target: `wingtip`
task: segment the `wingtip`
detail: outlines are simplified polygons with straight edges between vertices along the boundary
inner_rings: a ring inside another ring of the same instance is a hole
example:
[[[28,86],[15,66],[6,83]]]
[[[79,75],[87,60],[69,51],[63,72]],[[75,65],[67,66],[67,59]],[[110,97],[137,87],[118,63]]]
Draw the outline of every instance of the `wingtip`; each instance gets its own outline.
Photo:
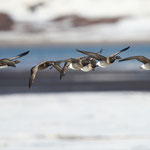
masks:
[[[31,88],[33,81],[32,82],[32,77],[29,78],[28,87]]]
[[[64,75],[61,73],[60,76],[60,81]]]
[[[129,46],[125,48],[120,51],[121,52],[122,52],[127,50],[131,47]]]
[[[60,75],[60,81],[64,75],[65,76],[64,72],[63,74],[62,72]]]
[[[123,60],[122,59],[117,62],[122,62]]]
[[[30,51],[25,51],[27,52],[24,52],[17,56],[22,57],[28,54]]]
[[[31,83],[29,82],[28,87],[30,90],[31,86]]]
[[[131,47],[129,44],[129,46],[124,49],[127,50]]]
[[[27,51],[25,52],[23,53],[26,54],[27,54],[31,51]]]
[[[81,52],[81,50],[77,49],[76,50],[76,51]]]

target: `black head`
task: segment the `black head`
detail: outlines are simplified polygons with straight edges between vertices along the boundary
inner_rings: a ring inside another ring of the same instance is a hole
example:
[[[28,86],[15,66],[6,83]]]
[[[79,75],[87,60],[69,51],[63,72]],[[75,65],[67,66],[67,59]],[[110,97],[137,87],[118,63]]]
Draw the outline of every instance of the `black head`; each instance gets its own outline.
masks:
[[[115,57],[109,57],[109,62],[111,63],[115,62],[116,58],[115,60]]]
[[[20,63],[20,61],[16,60],[13,62],[16,64]]]
[[[113,57],[109,57],[109,62],[112,63],[116,61],[114,60],[118,60],[122,58],[119,56],[115,56]]]
[[[93,68],[97,67],[96,62],[96,60],[95,59],[91,59],[90,62],[92,66],[92,68]]]
[[[122,58],[119,56],[115,56],[115,59],[119,59],[118,60]]]

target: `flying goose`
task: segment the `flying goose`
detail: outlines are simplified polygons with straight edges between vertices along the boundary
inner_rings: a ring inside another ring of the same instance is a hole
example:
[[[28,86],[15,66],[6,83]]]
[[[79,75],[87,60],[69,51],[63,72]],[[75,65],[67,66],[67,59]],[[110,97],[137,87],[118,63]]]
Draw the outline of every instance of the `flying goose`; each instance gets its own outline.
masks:
[[[150,59],[147,58],[143,56],[133,56],[131,57],[130,57],[119,60],[119,62],[131,60],[136,59],[136,60],[141,62],[144,64],[140,66],[140,68],[146,70],[150,70]]]
[[[60,65],[60,63],[62,63],[65,61],[61,60],[59,61],[44,61],[37,65],[31,68],[31,74],[29,80],[29,88],[30,88],[35,78],[38,71],[39,70],[44,70],[49,67],[52,67],[50,68],[51,70],[53,66],[60,74],[62,69]]]
[[[81,57],[77,58],[70,58],[65,60],[65,62],[64,66],[61,71],[60,78],[61,80],[62,76],[64,76],[68,68],[74,70],[80,70],[86,72],[93,70],[94,70],[94,69],[96,66],[96,60],[92,58],[88,57]]]
[[[65,74],[68,68],[74,70],[80,70],[86,72],[96,69],[94,68],[97,67],[96,64],[96,59],[94,58],[92,58],[88,56],[86,57],[70,58],[65,60],[65,62],[64,67],[63,67],[60,75],[60,79],[63,77],[61,76],[65,76]],[[97,54],[101,54],[103,50],[102,48],[98,53],[97,51]]]
[[[28,51],[25,52],[20,54],[14,57],[10,58],[8,58],[0,59],[0,68],[6,68],[10,66],[11,67],[16,67],[16,64],[20,63],[20,61],[14,59],[17,59],[26,55],[30,52]]]
[[[120,59],[121,59],[121,57],[116,55],[121,54],[119,53],[123,52],[129,49],[131,47],[129,46],[125,48],[114,54],[110,56],[106,57],[100,54],[92,52],[84,51],[78,49],[77,51],[86,55],[90,56],[91,58],[95,58],[97,61],[98,59],[97,66],[104,68],[108,67],[109,65],[115,62],[115,60]]]

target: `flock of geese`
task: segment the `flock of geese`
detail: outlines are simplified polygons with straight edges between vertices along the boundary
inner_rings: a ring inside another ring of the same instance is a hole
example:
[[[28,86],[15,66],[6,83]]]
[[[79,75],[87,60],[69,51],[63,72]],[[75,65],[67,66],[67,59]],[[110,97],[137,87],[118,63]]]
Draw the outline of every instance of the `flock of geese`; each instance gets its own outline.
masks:
[[[77,49],[77,51],[85,55],[85,56],[80,57],[76,58],[71,58],[63,60],[55,61],[44,61],[37,65],[31,68],[31,74],[29,80],[29,88],[31,87],[34,80],[39,69],[40,70],[44,70],[49,67],[51,68],[49,69],[55,68],[60,74],[60,79],[65,76],[65,74],[68,68],[75,70],[80,70],[86,72],[93,70],[93,72],[96,67],[100,67],[105,68],[112,64],[117,60],[119,60],[119,62],[131,60],[135,59],[143,63],[140,67],[141,69],[150,70],[150,59],[147,58],[143,56],[136,56],[128,57],[123,59],[119,56],[118,55],[123,52],[128,50],[131,47],[129,46],[112,55],[107,57],[102,55],[102,50],[96,53],[94,52],[84,51]],[[20,54],[15,57],[9,58],[0,59],[0,68],[12,67],[16,67],[16,64],[21,63],[17,59],[26,55],[30,52],[28,51],[25,52]],[[63,64],[63,68],[62,66],[61,64]]]

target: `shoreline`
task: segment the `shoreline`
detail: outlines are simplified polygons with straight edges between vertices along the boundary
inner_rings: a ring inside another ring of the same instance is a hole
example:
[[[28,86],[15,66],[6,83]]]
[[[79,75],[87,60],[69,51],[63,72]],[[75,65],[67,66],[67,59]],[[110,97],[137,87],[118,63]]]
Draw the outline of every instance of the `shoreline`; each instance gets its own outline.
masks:
[[[85,75],[85,73],[80,72],[68,71],[65,77],[61,80],[59,80],[59,75],[58,73],[54,71],[50,72],[47,71],[38,73],[38,74],[31,88],[29,90],[28,86],[28,82],[30,74],[30,71],[26,72],[22,71],[23,72],[1,72],[0,77],[0,94],[9,94],[24,93],[28,94],[29,93],[38,93],[69,92],[89,92],[89,91],[93,92],[110,91],[150,91],[150,85],[149,72],[142,72],[138,71],[132,72],[133,71],[124,72],[120,71],[117,72],[113,71],[103,72],[101,71],[91,72]]]
[[[0,47],[13,47],[11,46],[15,47],[24,46],[22,47],[29,46],[54,46],[58,45],[56,46],[72,45],[79,45],[77,46],[84,45],[119,45],[123,44],[130,45],[139,45],[150,44],[150,40],[144,41],[134,41],[130,40],[132,41],[122,41],[102,42],[103,41],[97,42],[87,42],[89,41],[85,42],[52,42],[48,41],[44,42],[29,42],[11,41],[3,42],[5,41],[0,41]]]

